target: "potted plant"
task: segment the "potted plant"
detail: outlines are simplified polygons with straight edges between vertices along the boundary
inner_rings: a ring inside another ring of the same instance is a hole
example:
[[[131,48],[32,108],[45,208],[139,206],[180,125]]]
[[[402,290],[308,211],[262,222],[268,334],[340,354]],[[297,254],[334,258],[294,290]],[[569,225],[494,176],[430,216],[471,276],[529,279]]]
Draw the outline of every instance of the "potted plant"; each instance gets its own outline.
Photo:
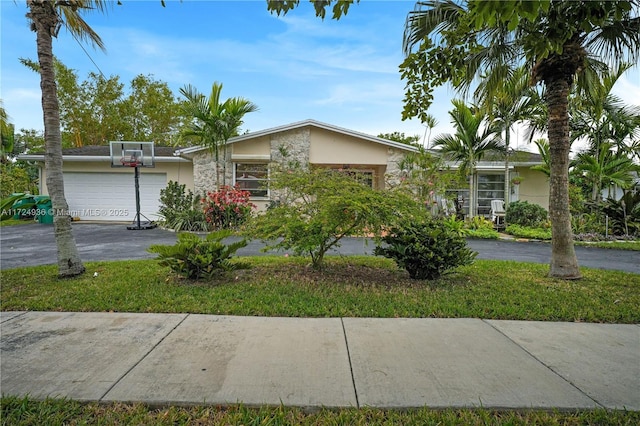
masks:
[[[510,183],[514,185],[518,185],[522,182],[524,178],[520,176],[515,176],[511,179]]]

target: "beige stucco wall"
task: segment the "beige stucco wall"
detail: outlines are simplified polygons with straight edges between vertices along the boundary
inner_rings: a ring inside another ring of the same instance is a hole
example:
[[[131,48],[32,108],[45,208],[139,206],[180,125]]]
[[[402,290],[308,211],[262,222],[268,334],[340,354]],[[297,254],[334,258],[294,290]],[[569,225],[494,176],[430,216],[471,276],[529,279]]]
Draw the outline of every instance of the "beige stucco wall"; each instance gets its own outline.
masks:
[[[270,138],[266,136],[258,138],[242,141],[231,144],[230,146],[232,153],[232,158],[236,156],[269,156],[271,152]]]
[[[361,164],[374,165],[387,165],[387,153],[388,147],[383,145],[323,129],[311,128],[311,141],[309,159],[310,164],[336,164],[357,165]]]
[[[518,194],[518,200],[537,204],[548,210],[549,208],[549,181],[546,175],[538,171],[531,170],[529,167],[515,168],[515,170],[519,175],[523,177],[522,181],[518,186],[517,190]]]
[[[141,174],[152,173],[166,173],[167,177],[167,182],[171,180],[181,184],[185,184],[187,189],[193,190],[194,186],[193,173],[193,167],[191,163],[185,162],[172,162],[168,163],[160,162],[156,162],[156,168],[140,168]],[[67,161],[63,163],[63,172],[119,173],[131,174],[133,176],[134,171],[130,168],[111,168],[109,161],[94,161],[88,162]],[[42,164],[40,179],[40,190],[41,194],[49,194],[46,185],[46,172]]]

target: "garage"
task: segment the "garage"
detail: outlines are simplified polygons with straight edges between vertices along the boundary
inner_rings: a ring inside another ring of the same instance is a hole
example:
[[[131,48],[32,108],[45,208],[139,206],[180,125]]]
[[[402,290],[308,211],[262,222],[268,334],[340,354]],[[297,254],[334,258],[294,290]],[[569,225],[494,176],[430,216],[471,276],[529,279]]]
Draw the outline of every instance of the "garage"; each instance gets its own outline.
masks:
[[[65,195],[72,217],[87,221],[133,221],[136,215],[135,194],[135,183],[133,169],[130,173],[98,173],[76,172],[64,172],[64,179]],[[140,186],[140,210],[142,214],[151,220],[158,220],[160,190],[166,187],[167,181],[167,173],[148,173],[144,171],[140,174],[139,182]]]

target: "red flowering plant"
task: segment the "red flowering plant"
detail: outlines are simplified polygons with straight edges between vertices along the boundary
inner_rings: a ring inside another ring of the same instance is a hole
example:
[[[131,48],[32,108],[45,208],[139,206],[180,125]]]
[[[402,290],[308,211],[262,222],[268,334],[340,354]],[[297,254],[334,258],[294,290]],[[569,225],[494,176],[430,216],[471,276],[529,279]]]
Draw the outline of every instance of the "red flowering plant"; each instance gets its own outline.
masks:
[[[212,225],[214,229],[234,229],[238,227],[246,221],[255,205],[249,201],[250,196],[250,192],[229,186],[222,186],[218,191],[209,191],[204,199],[202,199],[206,221]]]

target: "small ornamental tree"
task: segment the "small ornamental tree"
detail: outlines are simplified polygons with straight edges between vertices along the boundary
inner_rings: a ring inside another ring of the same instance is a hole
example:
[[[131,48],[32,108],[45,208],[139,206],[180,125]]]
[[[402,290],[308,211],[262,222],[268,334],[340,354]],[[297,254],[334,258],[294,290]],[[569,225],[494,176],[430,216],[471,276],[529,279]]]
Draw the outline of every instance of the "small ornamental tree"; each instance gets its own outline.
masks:
[[[267,242],[267,249],[292,249],[296,255],[307,255],[311,257],[313,268],[322,269],[325,254],[331,249],[339,246],[342,238],[349,236],[365,236],[378,237],[399,219],[420,214],[418,206],[408,195],[400,191],[380,190],[373,189],[370,180],[353,170],[345,171],[320,168],[308,170],[300,169],[273,172],[270,184],[271,193],[279,194],[279,199],[263,214],[257,215],[247,228],[252,238],[256,237]]]
[[[249,201],[251,192],[228,186],[222,186],[219,190],[208,192],[205,198],[202,199],[206,221],[215,229],[233,229],[237,228],[246,221],[251,214],[252,209],[257,207]]]

